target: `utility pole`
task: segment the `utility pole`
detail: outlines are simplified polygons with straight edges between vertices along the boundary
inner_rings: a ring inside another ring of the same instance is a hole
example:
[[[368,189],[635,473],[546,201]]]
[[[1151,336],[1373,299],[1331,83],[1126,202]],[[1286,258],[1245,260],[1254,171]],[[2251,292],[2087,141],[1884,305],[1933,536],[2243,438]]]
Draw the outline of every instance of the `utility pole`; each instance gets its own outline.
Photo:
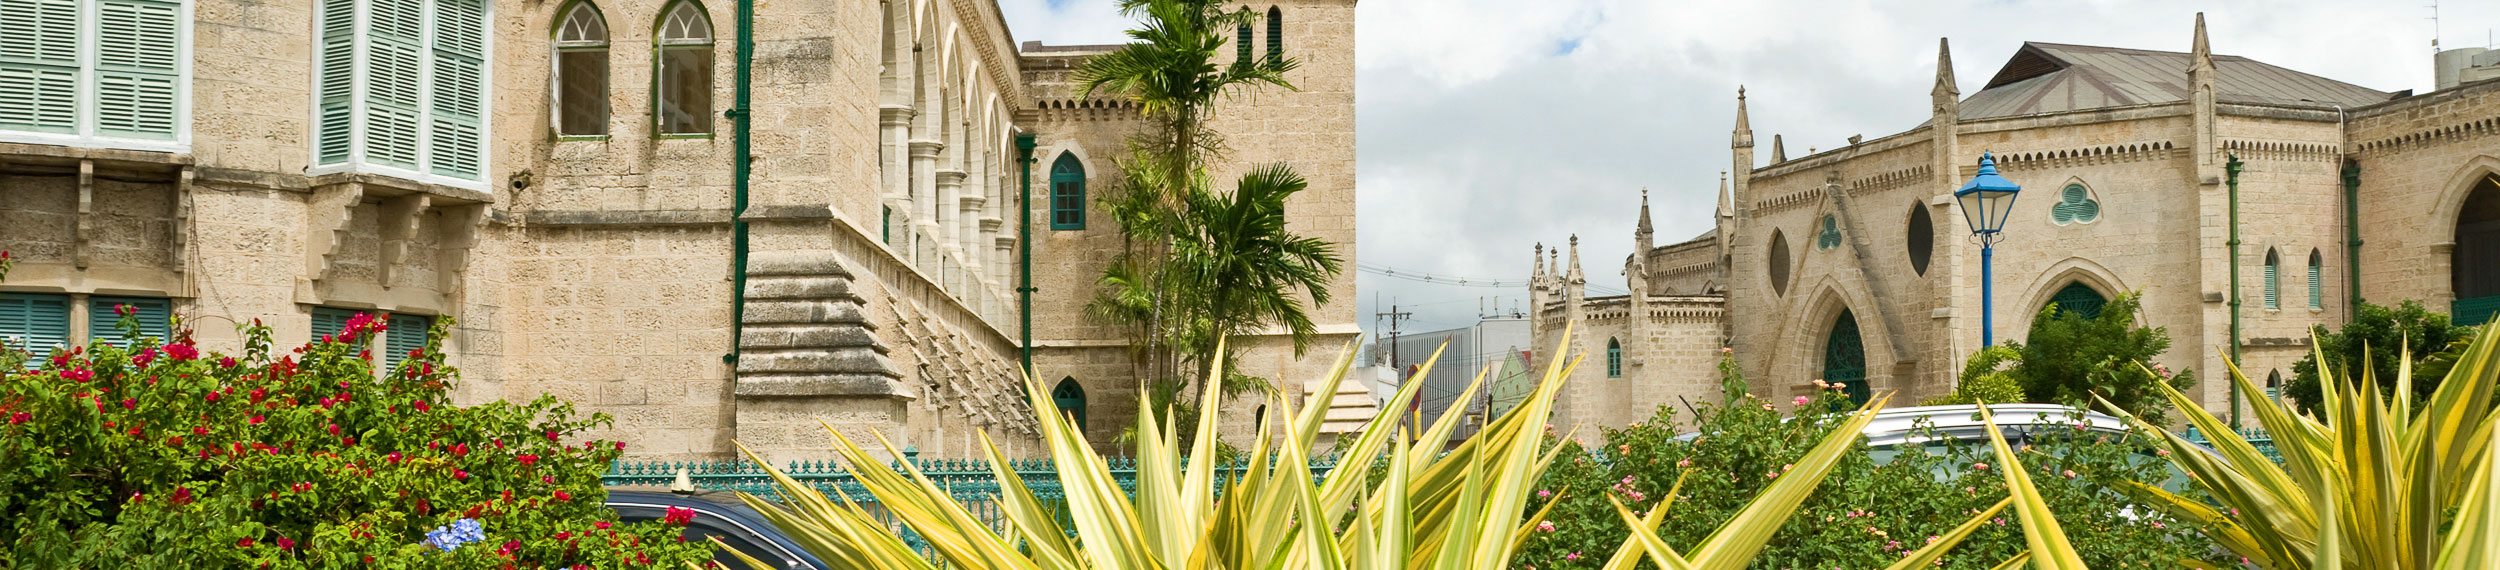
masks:
[[[1398,340],[1400,333],[1400,322],[1412,318],[1412,313],[1399,310],[1397,305],[1393,303],[1390,311],[1375,314],[1376,319],[1385,318],[1389,320],[1389,332],[1387,336],[1391,358],[1389,363],[1398,377],[1400,390],[1410,379],[1399,359]],[[1420,411],[1414,401],[1409,401],[1409,410],[1417,414],[1409,420],[1419,422]],[[1416,423],[1412,426],[1414,435],[1420,435],[1420,423]],[[1423,394],[1418,389],[1414,397],[1418,402]]]

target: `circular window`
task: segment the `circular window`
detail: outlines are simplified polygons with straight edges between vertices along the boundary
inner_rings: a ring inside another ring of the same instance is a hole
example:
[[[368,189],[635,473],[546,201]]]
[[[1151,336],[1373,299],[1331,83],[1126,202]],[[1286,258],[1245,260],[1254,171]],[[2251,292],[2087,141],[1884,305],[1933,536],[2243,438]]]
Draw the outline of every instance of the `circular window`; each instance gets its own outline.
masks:
[[[1929,266],[1934,242],[1934,230],[1932,220],[1927,208],[1922,205],[1914,204],[1908,219],[1905,241],[1910,264],[1916,274],[1922,276]]]
[[[1775,295],[1784,295],[1786,289],[1791,268],[1789,247],[1783,234],[1775,230],[1770,240],[1770,247],[1768,255],[1768,275],[1772,283]]]

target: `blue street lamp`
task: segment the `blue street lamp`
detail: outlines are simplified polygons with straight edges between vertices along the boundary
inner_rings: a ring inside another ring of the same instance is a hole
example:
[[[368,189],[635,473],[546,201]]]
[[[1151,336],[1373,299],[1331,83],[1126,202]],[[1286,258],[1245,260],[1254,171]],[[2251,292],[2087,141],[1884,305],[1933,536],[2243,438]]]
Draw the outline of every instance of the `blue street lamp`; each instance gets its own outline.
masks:
[[[1965,214],[1970,231],[1982,242],[1983,325],[1983,346],[1993,345],[1992,306],[1992,261],[1993,245],[2002,238],[2001,231],[2021,188],[1998,174],[1992,155],[1983,151],[1977,175],[1953,194]]]

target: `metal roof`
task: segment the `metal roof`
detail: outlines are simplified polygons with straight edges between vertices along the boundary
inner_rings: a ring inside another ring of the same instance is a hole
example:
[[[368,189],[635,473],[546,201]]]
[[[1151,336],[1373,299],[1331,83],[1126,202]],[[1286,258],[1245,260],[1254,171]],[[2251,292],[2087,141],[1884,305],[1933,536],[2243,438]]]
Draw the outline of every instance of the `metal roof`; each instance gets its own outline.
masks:
[[[2177,102],[2190,99],[2188,67],[2193,63],[2189,53],[2032,42],[2027,42],[1981,90],[1960,103],[1960,119],[1971,120]],[[2387,101],[2393,94],[2296,71],[2237,56],[2215,55],[2217,102],[2312,108],[2354,107]]]

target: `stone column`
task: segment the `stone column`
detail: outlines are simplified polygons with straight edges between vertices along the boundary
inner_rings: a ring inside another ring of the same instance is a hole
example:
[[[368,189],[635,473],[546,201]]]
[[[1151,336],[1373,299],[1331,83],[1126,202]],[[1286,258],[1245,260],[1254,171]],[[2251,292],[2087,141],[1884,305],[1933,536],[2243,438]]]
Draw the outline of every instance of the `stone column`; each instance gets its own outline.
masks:
[[[889,104],[880,107],[880,128],[881,146],[879,155],[881,203],[887,210],[876,231],[884,233],[890,249],[900,252],[908,245],[908,221],[913,211],[911,181],[911,166],[909,138],[910,121],[916,113],[910,106]]]
[[[928,246],[921,243],[934,233],[934,218],[938,208],[937,161],[944,147],[943,143],[933,140],[922,139],[909,141],[909,154],[911,174],[909,184],[909,199],[913,207],[911,223],[908,230],[914,235],[908,241],[910,249],[905,258],[913,260],[916,265],[926,262],[920,258]],[[896,231],[906,231],[903,227]]]
[[[932,219],[932,237],[937,240],[944,255],[961,259],[960,229],[963,216],[961,203],[965,198],[964,187],[967,174],[959,169],[947,169],[936,172],[937,200],[933,207],[944,209]]]

